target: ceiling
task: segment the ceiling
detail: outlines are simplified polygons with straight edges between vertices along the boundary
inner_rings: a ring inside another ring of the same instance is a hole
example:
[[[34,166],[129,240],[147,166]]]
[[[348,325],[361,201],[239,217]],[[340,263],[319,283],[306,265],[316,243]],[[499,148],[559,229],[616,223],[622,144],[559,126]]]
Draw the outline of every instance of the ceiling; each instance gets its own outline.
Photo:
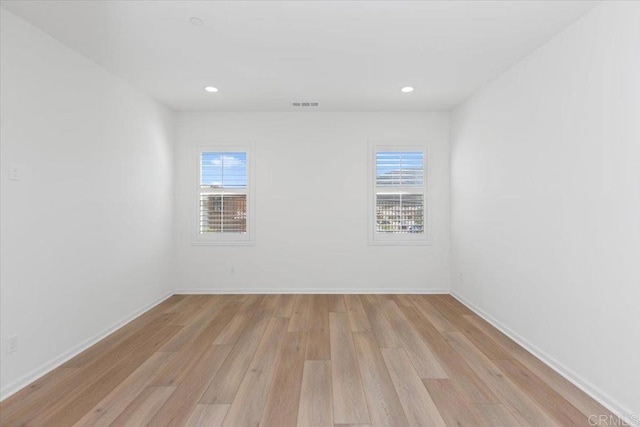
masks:
[[[184,111],[301,111],[417,111],[450,109],[595,6],[596,2],[569,1],[312,1],[64,1],[1,1],[3,7],[36,26],[173,109]],[[319,107],[292,107],[291,102],[319,102]],[[218,93],[207,93],[203,89],[207,84],[220,88]],[[415,86],[415,91],[407,94],[400,92],[402,86]],[[204,25],[197,26],[190,23],[191,16],[200,18]]]

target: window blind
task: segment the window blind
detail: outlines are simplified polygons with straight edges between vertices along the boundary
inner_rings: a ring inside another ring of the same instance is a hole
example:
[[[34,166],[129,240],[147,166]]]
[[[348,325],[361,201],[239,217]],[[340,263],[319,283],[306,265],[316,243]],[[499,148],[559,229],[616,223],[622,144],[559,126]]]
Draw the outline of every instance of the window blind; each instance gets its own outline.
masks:
[[[375,156],[375,169],[376,173],[375,186],[375,232],[383,234],[395,234],[424,233],[425,215],[425,184],[424,151],[376,151]]]
[[[247,233],[247,152],[202,152],[200,158],[199,230],[200,234],[219,233]]]

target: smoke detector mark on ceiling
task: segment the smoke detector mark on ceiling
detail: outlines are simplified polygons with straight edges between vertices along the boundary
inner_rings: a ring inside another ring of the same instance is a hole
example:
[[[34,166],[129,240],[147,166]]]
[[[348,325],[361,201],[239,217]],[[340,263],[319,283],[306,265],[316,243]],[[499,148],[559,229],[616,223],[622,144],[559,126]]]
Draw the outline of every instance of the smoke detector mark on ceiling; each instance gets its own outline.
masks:
[[[320,103],[316,102],[292,102],[292,106],[295,107],[318,107]]]

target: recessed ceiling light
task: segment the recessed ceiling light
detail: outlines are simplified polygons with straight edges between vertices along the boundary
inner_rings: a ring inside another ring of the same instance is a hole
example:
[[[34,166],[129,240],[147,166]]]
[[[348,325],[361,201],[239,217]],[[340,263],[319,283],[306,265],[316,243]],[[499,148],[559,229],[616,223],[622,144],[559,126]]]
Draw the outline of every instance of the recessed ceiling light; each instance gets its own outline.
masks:
[[[414,87],[408,86],[401,88],[401,91],[404,93],[409,93],[414,91]]]
[[[218,92],[218,88],[211,86],[207,86],[203,89],[206,91],[212,93]]]
[[[190,23],[195,26],[200,26],[204,24],[203,20],[197,17],[191,17],[189,20]]]

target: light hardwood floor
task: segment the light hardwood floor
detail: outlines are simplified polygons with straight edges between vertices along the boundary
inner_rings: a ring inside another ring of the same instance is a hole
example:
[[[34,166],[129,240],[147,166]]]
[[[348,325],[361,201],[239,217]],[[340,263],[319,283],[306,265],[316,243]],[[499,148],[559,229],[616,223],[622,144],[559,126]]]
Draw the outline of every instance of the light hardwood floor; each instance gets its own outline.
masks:
[[[177,295],[167,300],[0,404],[0,426],[71,426],[315,426],[520,426],[589,425],[589,415],[610,414],[607,410],[449,295]]]

